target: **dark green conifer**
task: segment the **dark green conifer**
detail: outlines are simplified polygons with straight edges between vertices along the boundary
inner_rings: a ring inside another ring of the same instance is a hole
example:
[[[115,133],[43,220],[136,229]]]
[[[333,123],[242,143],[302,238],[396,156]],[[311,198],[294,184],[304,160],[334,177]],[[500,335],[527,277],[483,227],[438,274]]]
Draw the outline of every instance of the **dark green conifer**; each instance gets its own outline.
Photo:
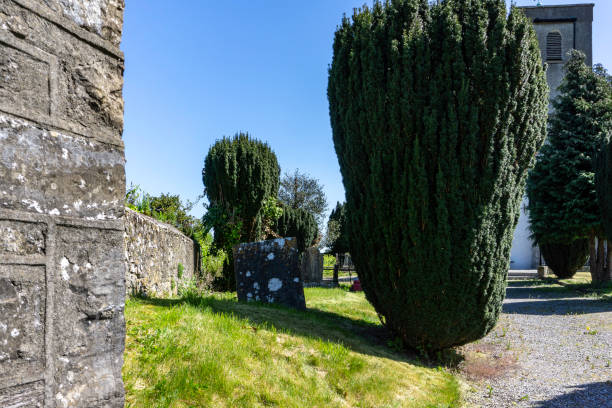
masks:
[[[508,14],[503,0],[446,0],[430,6],[426,0],[393,0],[356,10],[351,19],[344,18],[336,33],[328,89],[334,142],[346,191],[347,223],[352,257],[367,297],[387,324],[408,346],[436,350],[473,341],[486,335],[496,323],[504,296],[511,244],[528,169],[533,165],[535,153],[543,143],[547,105],[547,88],[539,47],[530,23],[516,7]]]
[[[577,239],[568,244],[551,242],[547,243],[543,243],[539,245],[541,253],[546,263],[552,270],[558,278],[565,279],[573,277],[580,267],[584,266],[588,258],[589,252],[589,239]]]
[[[344,203],[337,202],[336,207],[331,211],[328,222],[327,242],[325,242],[332,254],[337,254],[350,252],[346,222],[346,211]]]
[[[530,223],[533,236],[537,244],[573,245],[575,249],[584,248],[583,243],[574,241],[589,240],[590,265],[593,281],[598,281],[605,265],[604,245],[596,246],[596,242],[604,242],[602,225],[595,187],[595,175],[593,163],[594,154],[612,127],[612,97],[608,81],[585,64],[585,57],[583,53],[573,50],[565,67],[565,77],[559,88],[560,94],[553,101],[553,112],[550,116],[547,142],[540,152],[536,165],[530,174],[527,187]],[[558,261],[544,257],[548,263],[558,263]],[[575,256],[574,260],[579,263],[582,256]],[[574,269],[581,265],[572,265]]]
[[[265,199],[277,197],[280,179],[280,168],[275,154],[267,144],[252,138],[246,133],[239,133],[231,138],[225,137],[214,144],[207,154],[203,171],[203,181],[206,195],[209,201],[209,210],[206,218],[208,225],[213,227],[215,232],[214,237],[215,246],[225,250],[227,257],[224,266],[225,288],[233,290],[235,286],[233,267],[232,246],[241,242],[251,242],[262,238],[261,212]]]
[[[295,209],[288,206],[283,206],[283,214],[277,219],[273,229],[276,233],[282,237],[293,237],[297,238],[298,244],[298,250],[301,252],[313,245],[318,235],[318,228],[316,220],[313,214],[303,209],[299,208]]]

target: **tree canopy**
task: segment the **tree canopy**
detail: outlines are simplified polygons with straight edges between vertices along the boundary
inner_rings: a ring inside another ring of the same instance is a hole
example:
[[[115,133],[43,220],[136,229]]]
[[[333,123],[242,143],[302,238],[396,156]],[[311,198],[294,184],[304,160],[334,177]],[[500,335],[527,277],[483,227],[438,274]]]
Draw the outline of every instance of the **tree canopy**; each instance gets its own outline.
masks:
[[[293,174],[285,173],[281,179],[279,192],[278,196],[280,201],[287,206],[294,209],[302,209],[312,214],[315,218],[318,224],[321,224],[328,208],[327,199],[322,186],[318,180],[305,173],[301,173],[297,168]]]

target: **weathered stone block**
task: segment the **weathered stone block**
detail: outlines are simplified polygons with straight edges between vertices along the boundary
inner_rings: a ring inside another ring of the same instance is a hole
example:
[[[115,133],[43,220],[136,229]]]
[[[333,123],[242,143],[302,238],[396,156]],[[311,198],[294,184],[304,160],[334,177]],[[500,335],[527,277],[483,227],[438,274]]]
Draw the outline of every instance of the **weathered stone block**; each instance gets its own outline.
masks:
[[[305,309],[305,299],[298,261],[297,239],[293,238],[282,238],[273,240],[241,244],[234,248],[234,260],[237,288],[237,293],[239,301],[259,301],[267,303],[277,303],[300,309]]]
[[[317,247],[311,247],[306,249],[302,255],[301,260],[301,275],[303,282],[321,282],[323,278],[323,253],[322,255]]]
[[[22,222],[14,221],[0,220],[0,255],[15,255],[19,256],[32,255],[45,255],[47,229],[46,224],[40,223]]]
[[[49,83],[50,79],[50,67],[48,62],[40,60],[22,50],[16,49],[0,42],[0,98],[3,104],[10,105],[22,110],[30,109],[41,114],[50,114],[51,100]]]
[[[108,400],[122,396],[121,371],[123,359],[125,322],[123,314],[125,301],[124,276],[118,277],[115,271],[123,269],[123,231],[70,227],[58,227],[58,238],[56,252],[56,263],[59,267],[60,278],[55,285],[54,352],[58,359],[55,364],[55,378],[56,390],[54,394],[60,406],[88,406],[96,401]],[[81,242],[90,242],[96,245],[82,247]]]
[[[45,329],[46,299],[45,268],[41,266],[9,265],[0,265],[0,384],[10,379],[30,377],[37,375],[42,376],[45,364]]]
[[[0,389],[0,407],[15,408],[44,408],[44,381],[38,381],[30,383],[15,386],[4,389]]]
[[[123,314],[125,268],[122,225],[125,184],[123,143],[121,139],[123,120],[123,54],[118,48],[121,33],[123,0],[0,0],[0,407],[124,407],[121,371],[125,331]]]
[[[0,114],[0,143],[4,144],[0,157],[0,207],[52,215],[77,216],[92,220],[118,219],[124,214],[123,197],[125,193],[125,180],[123,151],[115,148],[111,145],[45,130],[22,120],[10,118]]]

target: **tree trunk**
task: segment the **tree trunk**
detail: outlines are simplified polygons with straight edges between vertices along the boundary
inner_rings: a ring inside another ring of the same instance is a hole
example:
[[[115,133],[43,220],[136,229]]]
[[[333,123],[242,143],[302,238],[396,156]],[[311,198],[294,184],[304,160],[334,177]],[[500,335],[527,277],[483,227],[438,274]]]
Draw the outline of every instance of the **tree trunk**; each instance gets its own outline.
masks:
[[[338,284],[339,286],[339,281],[338,277],[339,273],[339,256],[340,255],[336,254],[336,261],[334,266],[333,277],[333,284],[337,286]]]
[[[606,272],[604,276],[604,282],[608,282],[612,281],[612,250],[610,247],[610,243],[611,242],[607,241],[606,249],[607,253]]]
[[[594,237],[591,238],[590,247],[590,271],[593,285],[599,285],[608,281],[610,281],[610,264],[609,260],[611,259],[610,252],[607,248],[606,241],[600,237]]]

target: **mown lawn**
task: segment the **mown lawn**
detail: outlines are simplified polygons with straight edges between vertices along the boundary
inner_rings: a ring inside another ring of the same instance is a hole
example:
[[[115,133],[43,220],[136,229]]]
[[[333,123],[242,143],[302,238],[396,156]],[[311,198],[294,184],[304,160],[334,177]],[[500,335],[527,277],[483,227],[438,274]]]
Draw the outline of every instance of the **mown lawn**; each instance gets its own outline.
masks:
[[[342,289],[307,288],[306,293],[308,311],[303,312],[258,304],[237,302],[232,294],[213,294],[201,297],[193,296],[182,299],[131,299],[126,304],[127,337],[123,376],[126,384],[126,407],[455,407],[460,405],[460,387],[458,381],[445,370],[427,367],[408,355],[396,351],[387,345],[389,340],[374,311],[361,293],[352,293]]]

